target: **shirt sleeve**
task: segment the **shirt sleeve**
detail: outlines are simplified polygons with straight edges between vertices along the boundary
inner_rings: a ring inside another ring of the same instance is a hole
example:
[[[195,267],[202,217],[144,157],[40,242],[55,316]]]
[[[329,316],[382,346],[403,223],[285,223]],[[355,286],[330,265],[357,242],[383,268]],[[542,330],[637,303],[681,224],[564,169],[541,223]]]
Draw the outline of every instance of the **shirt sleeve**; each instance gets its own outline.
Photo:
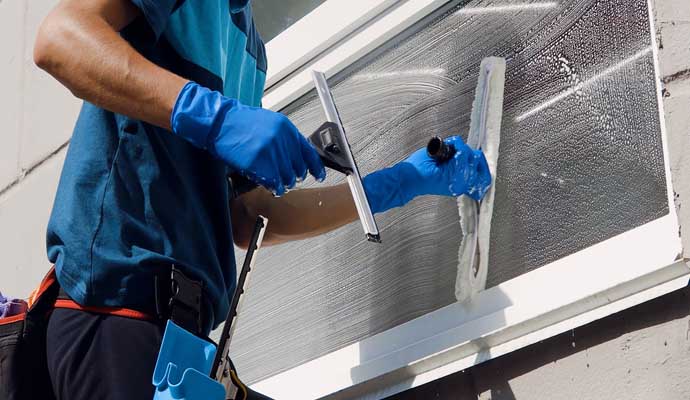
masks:
[[[146,20],[157,40],[165,29],[170,16],[176,8],[177,4],[181,0],[131,0],[134,5],[139,8]]]

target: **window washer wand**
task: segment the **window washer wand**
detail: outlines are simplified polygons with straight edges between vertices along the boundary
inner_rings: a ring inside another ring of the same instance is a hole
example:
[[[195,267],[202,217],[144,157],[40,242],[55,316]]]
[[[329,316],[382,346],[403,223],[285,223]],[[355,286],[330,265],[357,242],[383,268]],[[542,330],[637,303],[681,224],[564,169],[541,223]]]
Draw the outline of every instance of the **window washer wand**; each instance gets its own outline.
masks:
[[[489,190],[479,203],[467,196],[458,197],[458,206],[460,217],[460,223],[463,235],[458,258],[459,262],[455,290],[456,299],[460,302],[468,300],[485,288],[489,264],[490,231],[493,212],[499,154],[505,80],[506,60],[499,57],[488,57],[483,60],[480,66],[479,76],[470,118],[470,129],[466,143],[471,149],[481,149],[485,155],[493,181]],[[446,150],[432,139],[427,149],[445,157]]]

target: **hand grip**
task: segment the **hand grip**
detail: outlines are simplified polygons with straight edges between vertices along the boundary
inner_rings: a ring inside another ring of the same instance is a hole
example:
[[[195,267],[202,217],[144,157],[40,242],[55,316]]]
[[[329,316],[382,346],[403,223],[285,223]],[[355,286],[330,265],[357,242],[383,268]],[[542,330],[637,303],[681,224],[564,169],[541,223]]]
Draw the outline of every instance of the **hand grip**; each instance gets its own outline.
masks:
[[[455,154],[456,150],[452,144],[447,144],[444,140],[437,136],[430,138],[427,147],[427,154],[432,158],[438,163],[443,163],[451,159]]]

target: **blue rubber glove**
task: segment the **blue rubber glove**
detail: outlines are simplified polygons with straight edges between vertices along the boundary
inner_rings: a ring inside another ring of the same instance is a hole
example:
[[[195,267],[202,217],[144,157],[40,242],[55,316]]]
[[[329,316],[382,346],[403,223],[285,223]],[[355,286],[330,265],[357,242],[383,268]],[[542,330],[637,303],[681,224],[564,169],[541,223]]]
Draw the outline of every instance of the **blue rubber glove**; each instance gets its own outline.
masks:
[[[491,176],[485,156],[480,150],[471,150],[458,135],[445,139],[446,143],[452,144],[456,148],[456,153],[453,158],[444,163],[440,164],[427,155],[426,148],[419,150],[410,155],[407,159],[391,167],[374,172],[363,179],[363,185],[373,213],[383,212],[395,207],[403,206],[414,198],[421,195],[439,195],[456,197],[462,195],[467,195],[478,201],[482,199],[491,185]]]
[[[312,146],[283,114],[260,108],[245,106],[236,100],[225,97],[219,93],[189,81],[179,94],[171,116],[172,131],[198,147],[206,150],[223,161],[238,173],[267,188],[277,195],[282,195],[298,181],[306,178],[308,170],[317,180],[325,180],[326,172],[320,158]]]

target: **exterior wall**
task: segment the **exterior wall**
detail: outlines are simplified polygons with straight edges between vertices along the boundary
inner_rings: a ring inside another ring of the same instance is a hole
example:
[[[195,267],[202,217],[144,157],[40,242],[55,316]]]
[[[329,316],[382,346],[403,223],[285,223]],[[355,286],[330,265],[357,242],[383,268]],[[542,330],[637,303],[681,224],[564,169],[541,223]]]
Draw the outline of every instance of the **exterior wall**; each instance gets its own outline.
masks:
[[[690,112],[690,44],[690,3],[686,0],[654,0],[657,36],[660,52],[660,58],[661,74],[664,85],[664,99],[665,117],[669,140],[669,148],[674,188],[676,192],[676,204],[679,216],[686,259],[690,257]]]
[[[394,396],[395,400],[430,399],[530,400],[589,399],[673,400],[690,398],[690,306],[690,286],[649,302],[461,372]],[[662,78],[664,85],[664,105],[673,180],[686,258],[690,257],[690,79],[690,4],[685,0],[655,0],[655,14]]]
[[[69,137],[81,103],[56,81],[35,66],[33,62],[33,45],[39,24],[58,0],[9,0],[0,2],[0,46],[3,50],[3,55],[0,59],[0,75],[4,94],[0,100],[0,124],[3,128],[0,143],[0,240],[3,256],[3,273],[0,279],[0,288],[5,294],[18,297],[25,296],[36,287],[49,267],[45,249],[45,230]]]
[[[562,399],[583,398],[678,399],[690,397],[690,383],[688,379],[690,343],[690,289],[684,289],[565,334],[397,396],[401,399],[467,398],[494,399]],[[32,65],[32,48],[37,26],[56,0],[0,0],[0,47],[4,50],[0,65],[4,95],[0,100],[0,125],[3,129],[0,151],[0,241],[3,253],[3,272],[0,289],[9,295],[24,296],[36,286],[49,266],[45,256],[45,229],[68,140],[80,103],[55,81]],[[688,0],[656,0],[656,14],[663,80],[665,84],[665,108],[673,175],[687,258],[690,256],[690,112],[690,10]]]
[[[527,399],[571,400],[576,399],[677,400],[690,398],[690,378],[687,373],[690,367],[690,288],[686,288],[528,347],[392,397],[397,400],[454,399],[504,400]]]

